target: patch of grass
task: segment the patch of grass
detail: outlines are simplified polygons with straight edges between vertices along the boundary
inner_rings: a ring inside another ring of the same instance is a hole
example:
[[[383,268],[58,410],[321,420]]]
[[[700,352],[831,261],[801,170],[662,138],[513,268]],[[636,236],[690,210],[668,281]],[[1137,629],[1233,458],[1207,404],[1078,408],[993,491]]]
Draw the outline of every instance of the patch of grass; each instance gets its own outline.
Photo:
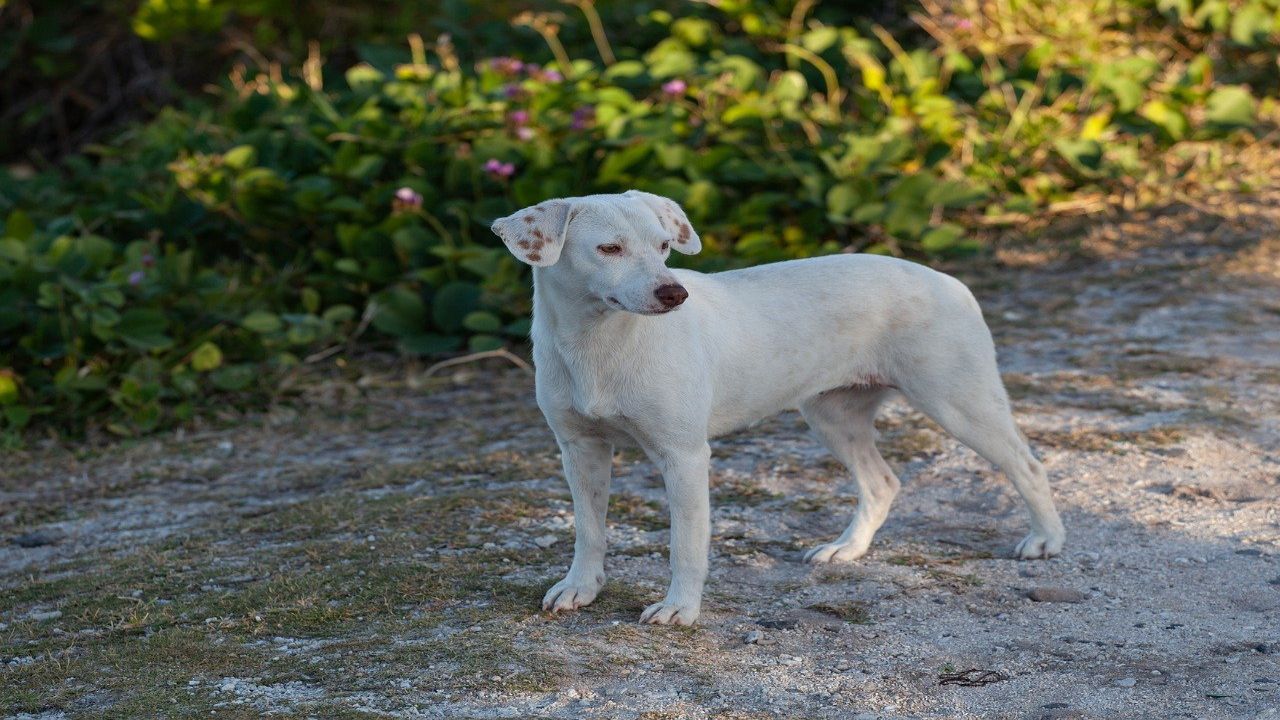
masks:
[[[930,457],[940,452],[943,448],[943,435],[932,422],[920,416],[914,416],[909,422],[899,422],[882,419],[877,422],[881,429],[881,438],[877,445],[882,455],[888,460],[901,464],[923,457]]]
[[[983,581],[977,575],[965,573],[956,573],[944,570],[930,568],[925,571],[925,575],[929,578],[936,581],[954,593],[961,594],[969,590],[983,585]]]
[[[931,560],[921,555],[917,554],[901,554],[890,557],[885,561],[892,565],[916,567],[927,566]]]
[[[561,471],[560,460],[552,454],[523,453],[505,450],[482,454],[376,466],[344,486],[351,489],[404,486],[420,480],[430,480],[433,487],[447,487],[473,482],[516,482],[558,475]]]
[[[754,479],[735,476],[729,478],[713,476],[712,497],[712,505],[730,505],[757,506],[783,497]]]
[[[620,522],[647,531],[663,530],[669,528],[669,517],[661,504],[630,493],[617,493],[610,499],[609,516]]]
[[[1077,428],[1070,430],[1057,431],[1051,430],[1028,430],[1026,434],[1034,444],[1074,451],[1121,453],[1129,446],[1144,448],[1168,447],[1182,442],[1185,436],[1182,430],[1174,428],[1155,428],[1139,431],[1116,431],[1085,428]]]
[[[849,623],[858,624],[872,624],[868,606],[864,603],[858,602],[846,602],[844,603],[821,603],[807,606],[807,609],[834,616]]]
[[[788,509],[805,513],[823,511],[835,513],[846,513],[857,507],[858,501],[857,496],[831,496],[815,497],[811,496],[798,498],[788,503]]]
[[[1122,380],[1153,377],[1171,374],[1189,374],[1202,375],[1220,363],[1217,359],[1173,354],[1169,352],[1143,349],[1131,351],[1128,355],[1115,361],[1117,377]]]

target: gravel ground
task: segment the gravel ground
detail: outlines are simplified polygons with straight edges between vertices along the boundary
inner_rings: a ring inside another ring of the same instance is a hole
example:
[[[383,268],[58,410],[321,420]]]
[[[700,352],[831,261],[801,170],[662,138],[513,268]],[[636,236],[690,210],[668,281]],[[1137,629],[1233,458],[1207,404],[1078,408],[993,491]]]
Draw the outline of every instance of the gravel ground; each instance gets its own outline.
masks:
[[[808,566],[799,561],[804,549],[837,536],[855,505],[851,485],[792,412],[714,443],[712,571],[702,617],[695,629],[641,626],[634,620],[665,588],[666,507],[655,470],[637,455],[619,455],[615,469],[608,585],[591,608],[558,617],[539,612],[536,603],[572,557],[572,516],[551,440],[533,402],[532,378],[518,371],[479,366],[427,381],[413,368],[337,372],[264,415],[229,417],[215,427],[93,449],[49,447],[20,452],[0,476],[0,586],[0,717],[214,716],[502,718],[1244,718],[1280,716],[1280,249],[1273,203],[1227,201],[1083,224],[1065,254],[1036,246],[1000,250],[998,263],[950,267],[973,286],[993,327],[1019,423],[1046,464],[1069,535],[1065,554],[1050,561],[1016,562],[1011,550],[1027,528],[1019,500],[1003,476],[900,402],[882,414],[883,449],[904,488],[868,556],[848,566]]]

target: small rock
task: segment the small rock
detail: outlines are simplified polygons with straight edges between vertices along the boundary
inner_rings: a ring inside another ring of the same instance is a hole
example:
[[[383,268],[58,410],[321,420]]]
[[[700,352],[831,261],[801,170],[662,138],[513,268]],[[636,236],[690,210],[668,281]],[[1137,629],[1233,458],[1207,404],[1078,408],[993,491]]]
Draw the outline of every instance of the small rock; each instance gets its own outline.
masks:
[[[62,617],[62,612],[59,610],[51,610],[53,611],[37,612],[31,612],[26,616],[30,619],[38,622],[42,622],[56,619]]]
[[[1039,602],[1074,603],[1078,603],[1082,602],[1086,599],[1086,595],[1079,591],[1067,588],[1049,587],[1036,587],[1028,592],[1028,597],[1034,601]]]
[[[62,534],[56,531],[50,530],[39,530],[19,535],[12,538],[12,542],[17,545],[24,548],[35,548],[55,544],[63,538]]]
[[[746,633],[743,638],[744,644],[757,644],[763,637],[763,633],[757,630],[753,630]]]
[[[1130,677],[1117,680],[1115,683],[1118,687],[1129,688],[1134,687],[1137,683],[1135,678]]]
[[[534,539],[534,543],[541,548],[547,548],[559,541],[559,537],[553,534],[547,534]]]

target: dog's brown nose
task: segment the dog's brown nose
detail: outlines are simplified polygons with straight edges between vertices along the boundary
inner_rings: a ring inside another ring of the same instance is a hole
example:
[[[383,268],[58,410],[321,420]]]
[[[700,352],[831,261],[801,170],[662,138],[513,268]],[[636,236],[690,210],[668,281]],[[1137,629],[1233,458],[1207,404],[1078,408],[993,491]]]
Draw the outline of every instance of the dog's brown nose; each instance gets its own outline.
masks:
[[[662,305],[668,308],[673,308],[678,306],[684,302],[688,296],[688,291],[682,286],[678,284],[667,284],[658,287],[655,291],[655,295]]]

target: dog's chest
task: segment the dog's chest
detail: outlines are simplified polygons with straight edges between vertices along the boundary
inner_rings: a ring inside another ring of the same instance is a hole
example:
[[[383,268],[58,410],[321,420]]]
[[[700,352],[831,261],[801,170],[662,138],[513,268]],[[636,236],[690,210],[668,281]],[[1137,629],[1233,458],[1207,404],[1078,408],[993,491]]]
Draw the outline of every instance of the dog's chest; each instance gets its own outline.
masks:
[[[643,430],[638,419],[644,416],[646,401],[646,390],[634,381],[634,375],[586,366],[553,356],[538,357],[537,387],[540,404],[591,433],[616,439],[621,435],[634,438]]]

